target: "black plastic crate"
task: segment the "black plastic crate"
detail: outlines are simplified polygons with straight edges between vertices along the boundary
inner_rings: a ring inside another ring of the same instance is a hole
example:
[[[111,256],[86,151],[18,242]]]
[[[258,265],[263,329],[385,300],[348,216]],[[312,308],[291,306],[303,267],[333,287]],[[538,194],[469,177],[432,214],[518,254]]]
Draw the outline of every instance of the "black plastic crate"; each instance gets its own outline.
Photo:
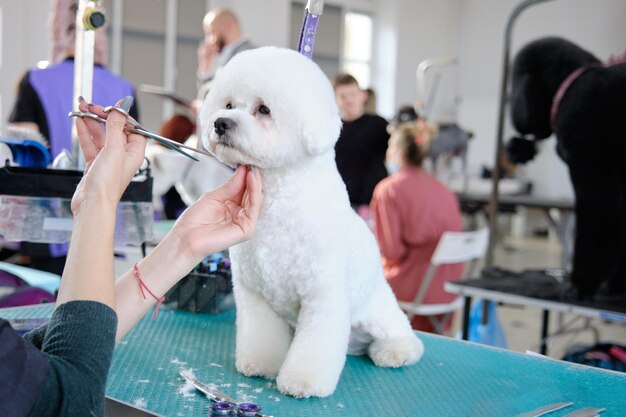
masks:
[[[171,290],[166,293],[164,303],[169,306],[182,310],[198,313],[211,314],[218,314],[235,307],[232,286],[232,277],[229,262],[227,259],[218,263],[212,262],[207,265],[203,263],[177,283]]]

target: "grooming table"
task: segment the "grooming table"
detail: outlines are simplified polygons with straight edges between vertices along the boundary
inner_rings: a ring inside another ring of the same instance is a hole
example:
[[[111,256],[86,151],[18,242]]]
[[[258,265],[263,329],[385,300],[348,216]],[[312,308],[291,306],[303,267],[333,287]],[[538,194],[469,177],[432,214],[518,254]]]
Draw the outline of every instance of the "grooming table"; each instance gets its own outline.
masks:
[[[349,357],[335,393],[328,398],[294,399],[278,393],[274,382],[258,378],[247,378],[237,373],[234,366],[234,311],[212,316],[168,310],[163,308],[155,322],[148,313],[127,336],[117,345],[107,387],[107,395],[133,404],[141,404],[147,409],[168,416],[207,416],[210,402],[198,392],[186,389],[178,374],[179,370],[191,368],[200,381],[215,383],[222,391],[238,399],[258,402],[263,408],[263,412],[278,417],[317,417],[348,416],[362,417],[463,416],[514,416],[555,402],[572,401],[574,406],[551,413],[549,417],[559,417],[582,407],[607,407],[601,417],[624,416],[626,412],[626,375],[568,363],[532,357],[424,333],[418,333],[425,346],[425,355],[415,366],[396,369],[377,368],[367,357]],[[51,315],[52,306],[36,306],[0,310],[0,316],[6,318],[31,318]]]
[[[545,216],[550,225],[556,233],[563,248],[561,260],[561,267],[568,268],[573,251],[575,210],[575,202],[570,199],[544,197],[522,194],[517,194],[513,195],[498,195],[498,211],[507,212],[513,212],[518,207],[522,207],[540,210]],[[458,198],[463,212],[473,216],[479,211],[484,211],[487,204],[489,204],[491,196],[488,194],[468,193],[458,192],[456,194]],[[552,208],[559,211],[559,218],[555,217],[551,212]]]
[[[598,295],[591,301],[582,301],[577,299],[575,295],[549,276],[538,275],[525,277],[517,276],[483,277],[476,279],[445,283],[444,287],[447,292],[457,294],[465,298],[463,320],[463,339],[467,341],[470,309],[473,297],[503,303],[536,308],[543,310],[541,333],[541,353],[545,354],[547,350],[548,324],[550,311],[561,313],[572,313],[585,318],[626,322],[626,296],[604,296]]]

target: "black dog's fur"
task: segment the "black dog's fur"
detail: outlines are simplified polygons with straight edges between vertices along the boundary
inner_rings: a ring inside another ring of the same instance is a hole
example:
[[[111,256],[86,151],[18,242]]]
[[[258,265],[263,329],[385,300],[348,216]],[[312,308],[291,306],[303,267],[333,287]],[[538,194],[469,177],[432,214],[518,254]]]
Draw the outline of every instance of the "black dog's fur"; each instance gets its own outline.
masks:
[[[553,97],[566,77],[581,66],[590,66],[568,89],[559,105],[554,132],[557,138],[557,152],[568,166],[576,198],[576,235],[572,280],[582,297],[594,295],[604,282],[609,293],[626,293],[626,132],[622,118],[626,118],[626,63],[605,67],[590,53],[563,38],[549,37],[529,43],[516,56],[513,67],[511,107],[513,124],[520,133],[533,136],[535,140],[545,139],[552,134],[550,116]],[[520,150],[520,142],[510,148]]]

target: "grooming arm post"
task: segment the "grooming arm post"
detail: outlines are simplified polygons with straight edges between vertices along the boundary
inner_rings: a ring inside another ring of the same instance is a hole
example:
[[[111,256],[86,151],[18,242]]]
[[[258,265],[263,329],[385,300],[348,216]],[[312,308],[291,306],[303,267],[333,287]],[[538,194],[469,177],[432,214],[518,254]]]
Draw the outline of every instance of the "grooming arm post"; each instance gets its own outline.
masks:
[[[507,98],[508,86],[510,67],[510,53],[513,27],[518,18],[523,11],[530,6],[552,0],[524,0],[514,9],[509,18],[506,26],[502,68],[503,69],[500,92],[495,159],[492,176],[493,184],[489,207],[490,235],[488,248],[486,257],[485,266],[490,268],[493,264],[493,255],[496,237],[497,221],[496,217],[498,210],[497,204],[498,202],[500,169],[500,159],[503,152],[503,147],[504,121]]]
[[[74,67],[73,110],[78,112],[78,97],[81,96],[88,102],[92,101],[93,78],[95,35],[95,30],[104,24],[104,16],[101,11],[96,11],[97,2],[90,0],[79,0],[76,16],[75,33],[75,53],[74,57],[75,63]],[[72,164],[75,169],[82,169],[84,166],[84,158],[80,149],[77,132],[74,124],[72,128]]]
[[[489,214],[490,232],[489,243],[485,263],[485,267],[492,267],[495,247],[495,242],[497,238],[497,222],[500,166],[500,160],[504,146],[503,141],[505,109],[507,100],[508,84],[510,68],[510,52],[513,26],[520,14],[527,8],[533,5],[553,0],[525,0],[518,5],[513,11],[507,23],[505,33],[505,37],[503,57],[503,73],[501,83],[499,106],[496,147],[494,167],[492,173],[493,186],[488,209]],[[485,324],[488,322],[488,302],[483,302],[482,323]]]

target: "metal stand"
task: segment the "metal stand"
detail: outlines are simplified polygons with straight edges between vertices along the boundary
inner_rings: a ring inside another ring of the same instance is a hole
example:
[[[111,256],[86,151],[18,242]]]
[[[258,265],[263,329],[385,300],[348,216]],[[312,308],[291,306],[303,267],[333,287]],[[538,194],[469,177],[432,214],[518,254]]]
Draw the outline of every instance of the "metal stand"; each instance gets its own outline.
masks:
[[[524,0],[514,9],[509,18],[506,26],[503,59],[503,73],[501,83],[498,120],[496,147],[494,166],[492,173],[493,184],[490,202],[488,207],[490,230],[490,238],[485,263],[485,267],[492,267],[493,263],[495,242],[497,235],[497,221],[498,203],[500,168],[500,161],[503,150],[503,142],[505,110],[507,99],[508,86],[510,67],[510,54],[513,26],[520,15],[524,10],[533,5],[553,0]],[[487,303],[483,303],[482,320],[485,324],[488,320],[488,307]]]
[[[490,229],[491,231],[485,266],[489,267],[493,266],[493,255],[497,223],[496,219],[499,188],[500,166],[500,160],[503,150],[504,121],[507,98],[510,67],[510,54],[513,26],[516,21],[522,12],[527,8],[534,5],[553,0],[524,0],[514,9],[508,20],[505,31],[505,37],[503,59],[503,73],[501,83],[497,132],[496,148],[493,172],[492,171],[493,184],[490,202],[488,209],[490,214]]]
[[[73,111],[78,111],[78,97],[81,96],[90,103],[92,100],[95,35],[95,30],[104,24],[104,16],[101,11],[96,11],[97,2],[91,0],[79,0],[78,8],[76,14],[75,35],[74,74],[73,105]],[[72,125],[72,165],[74,169],[83,170],[85,163],[78,140],[75,124]]]

